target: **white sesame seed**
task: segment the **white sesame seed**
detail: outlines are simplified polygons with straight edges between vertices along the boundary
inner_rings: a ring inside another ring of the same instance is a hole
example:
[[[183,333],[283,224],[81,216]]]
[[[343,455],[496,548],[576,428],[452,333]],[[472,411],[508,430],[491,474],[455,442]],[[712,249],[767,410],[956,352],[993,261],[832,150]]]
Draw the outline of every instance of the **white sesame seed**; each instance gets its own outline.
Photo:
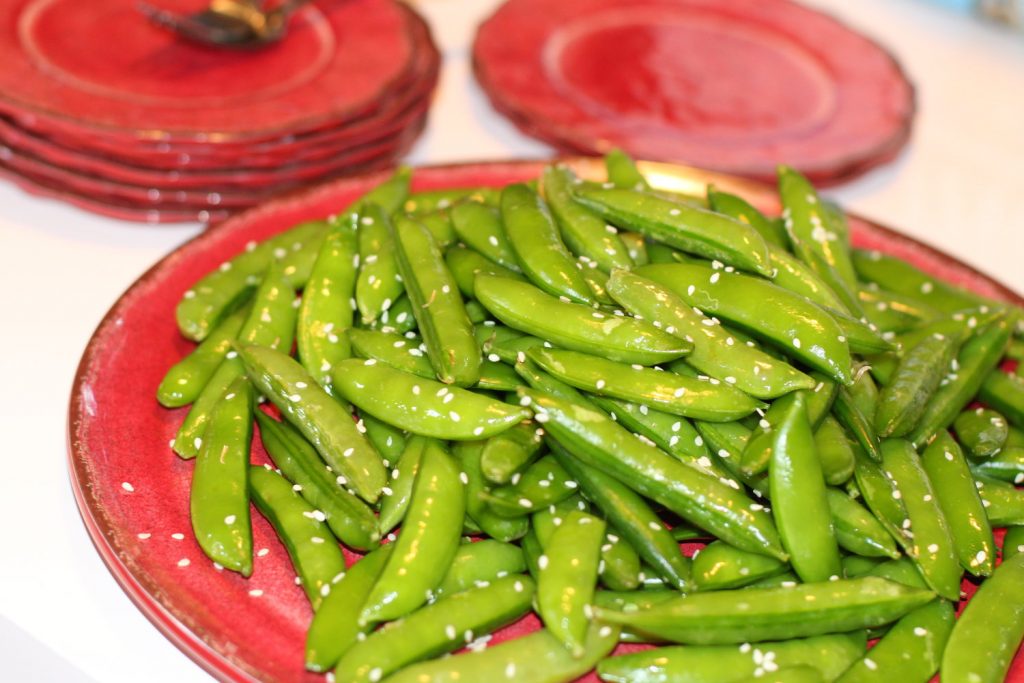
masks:
[[[177,562],[177,566],[180,567],[186,567],[190,565],[190,560],[187,558],[182,558]]]

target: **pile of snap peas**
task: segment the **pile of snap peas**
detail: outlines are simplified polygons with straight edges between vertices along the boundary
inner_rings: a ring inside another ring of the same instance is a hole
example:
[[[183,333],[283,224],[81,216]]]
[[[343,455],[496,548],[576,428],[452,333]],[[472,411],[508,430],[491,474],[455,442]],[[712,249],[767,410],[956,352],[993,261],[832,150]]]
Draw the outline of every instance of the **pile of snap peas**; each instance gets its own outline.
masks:
[[[945,683],[1003,681],[1024,634],[1024,491],[1024,378],[1004,369],[1024,357],[1019,310],[943,282],[896,258],[851,248],[845,215],[791,168],[778,169],[781,217],[766,216],[741,197],[709,187],[701,197],[652,188],[629,156],[615,150],[606,157],[607,183],[585,181],[554,163],[531,183],[410,193],[411,170],[404,168],[328,220],[300,224],[248,248],[192,285],[175,309],[180,333],[199,344],[163,378],[157,397],[166,408],[190,406],[171,446],[181,458],[195,458],[190,499],[194,536],[212,562],[248,577],[253,572],[250,503],[270,522],[288,552],[313,611],[305,647],[305,668],[351,682],[573,681],[593,670],[604,681],[927,681],[938,671]],[[534,612],[542,629],[490,646],[490,634]],[[956,618],[964,574],[978,591]],[[251,464],[254,432],[274,466]],[[361,557],[346,568],[343,546]],[[993,529],[1007,528],[1000,551]]]

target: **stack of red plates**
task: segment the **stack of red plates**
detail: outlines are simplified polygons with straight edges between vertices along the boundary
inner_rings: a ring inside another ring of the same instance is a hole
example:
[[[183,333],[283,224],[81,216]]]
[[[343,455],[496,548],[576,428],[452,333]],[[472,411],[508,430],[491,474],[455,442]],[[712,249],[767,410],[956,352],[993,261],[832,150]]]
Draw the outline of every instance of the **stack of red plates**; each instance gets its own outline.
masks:
[[[354,174],[391,165],[407,151],[424,126],[439,67],[439,55],[425,22],[405,5],[393,0],[330,0],[305,6],[292,19],[285,39],[264,48],[245,50],[199,46],[151,24],[130,0],[0,0],[0,173],[32,192],[56,197],[108,216],[152,222],[215,221],[276,194],[331,177]],[[154,0],[160,7],[188,13],[204,8],[209,0]]]
[[[908,139],[914,111],[914,91],[897,62],[880,46],[831,17],[786,0],[508,0],[479,29],[473,51],[475,74],[495,107],[526,132],[568,152],[596,154],[616,145],[641,158],[680,162],[760,179],[773,179],[777,164],[793,165],[820,184],[846,179],[895,156]]]

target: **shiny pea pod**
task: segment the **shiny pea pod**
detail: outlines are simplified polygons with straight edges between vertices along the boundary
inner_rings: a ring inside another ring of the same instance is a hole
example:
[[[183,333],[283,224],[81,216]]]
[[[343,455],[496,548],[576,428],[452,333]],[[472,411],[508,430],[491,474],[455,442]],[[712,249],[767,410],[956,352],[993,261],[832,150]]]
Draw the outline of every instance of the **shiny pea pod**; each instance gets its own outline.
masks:
[[[368,414],[359,416],[366,430],[366,435],[368,439],[381,456],[386,467],[398,459],[405,447],[406,436],[401,430]]]
[[[868,321],[884,332],[905,332],[940,316],[941,312],[916,299],[884,290],[872,284],[867,286],[861,286],[857,291],[858,299]]]
[[[682,591],[686,588],[690,574],[689,560],[682,554],[677,543],[666,526],[643,498],[618,480],[577,460],[563,448],[556,444],[552,446],[555,456],[579,484],[585,495],[596,505],[615,528],[637,552],[640,557],[675,588]]]
[[[1004,537],[1002,547],[1002,555],[1003,561],[1007,561],[1017,555],[1024,554],[1024,527],[1020,526],[1012,526],[1007,528]]]
[[[701,645],[736,644],[761,640],[780,640],[832,633],[841,633],[889,623],[935,598],[933,593],[873,577],[864,577],[779,588],[714,591],[683,596],[649,609],[627,612],[595,609],[596,620],[656,636],[672,642]]]
[[[454,229],[460,240],[473,250],[497,266],[518,274],[522,272],[513,250],[506,236],[499,211],[493,207],[476,202],[463,202],[451,208],[451,218]]]
[[[248,315],[248,308],[240,308],[220,322],[204,340],[184,358],[169,369],[162,380],[157,391],[157,398],[161,405],[170,408],[180,407],[195,401],[231,349],[232,342],[236,339]]]
[[[803,581],[810,583],[825,581],[841,575],[840,559],[825,489],[825,483],[815,447],[804,398],[799,393],[775,430],[771,460],[768,473],[772,504],[772,513],[782,541],[794,570]]]
[[[864,451],[875,460],[880,459],[880,447],[879,436],[874,426],[861,411],[853,397],[846,387],[839,387],[833,406],[833,414],[837,422],[849,432]]]
[[[773,245],[784,248],[788,248],[788,238],[781,223],[770,220],[760,211],[740,196],[719,190],[709,185],[707,191],[707,197],[711,209],[753,227],[769,245]]]
[[[1008,437],[1008,425],[1006,419],[995,411],[983,408],[963,411],[954,421],[953,426],[957,436],[957,440],[975,457],[984,458],[995,455],[1003,448]]]
[[[604,162],[608,179],[615,187],[642,190],[649,188],[648,182],[637,167],[635,162],[627,153],[615,147],[604,155]]]
[[[922,454],[921,463],[935,492],[938,503],[948,523],[957,557],[962,567],[976,576],[988,576],[993,569],[996,551],[992,530],[988,522],[984,507],[961,449],[947,432],[940,432]]]
[[[975,473],[976,485],[988,518],[990,525],[995,528],[1020,525],[1024,524],[1024,491],[1011,484]]]
[[[916,588],[927,589],[927,585],[917,566],[907,556],[898,559],[882,562],[867,572],[867,575],[875,576]]]
[[[509,482],[515,474],[519,473],[540,455],[542,446],[542,431],[533,423],[524,422],[486,441],[481,456],[481,469],[484,476],[489,482],[496,484],[504,484]]]
[[[905,504],[913,544],[908,550],[908,554],[917,564],[929,586],[945,599],[955,601],[959,599],[960,591],[961,570],[955,551],[949,524],[936,497],[935,491],[913,448],[908,442],[900,440],[886,440],[882,446],[882,465],[887,475],[893,482],[894,490]]]
[[[491,206],[496,206],[500,196],[499,190],[489,187],[480,186],[417,191],[411,194],[404,201],[401,207],[406,213],[416,214],[428,213],[448,209],[464,202],[474,202],[481,203]]]
[[[343,333],[353,324],[353,299],[358,268],[357,214],[351,213],[350,223],[343,220],[333,226],[325,237],[303,292],[295,333],[299,359],[308,372],[330,393],[329,371],[334,364],[350,355],[348,339]]]
[[[470,440],[491,437],[506,430],[530,416],[528,411],[464,389],[407,373],[370,360],[349,359],[340,363],[333,371],[334,386],[340,395],[363,411],[410,433],[448,440]]]
[[[564,348],[585,352],[596,352],[607,358],[623,362],[651,365],[672,360],[687,353],[692,346],[643,321],[601,313],[587,306],[563,302],[528,284],[491,276],[478,275],[475,285],[477,297],[484,307],[506,325]]]
[[[768,243],[770,261],[774,272],[773,283],[806,299],[830,311],[846,314],[849,309],[842,299],[836,295],[830,286],[818,276],[812,268],[784,248]]]
[[[411,499],[413,484],[417,475],[427,441],[426,437],[414,436],[407,441],[402,452],[396,460],[390,474],[390,480],[387,486],[383,489],[378,520],[381,533],[388,533],[401,523],[405,516]]]
[[[261,345],[276,349],[290,349],[293,339],[296,311],[294,307],[296,292],[285,280],[280,267],[276,266],[266,274],[257,291],[250,311],[238,335],[237,342]],[[200,448],[210,413],[220,397],[235,379],[245,374],[244,365],[237,359],[235,351],[229,351],[196,400],[176,433],[172,446],[174,452],[185,459],[195,457]]]
[[[420,333],[426,345],[427,354],[438,377],[444,383],[470,387],[479,380],[481,359],[471,323],[456,284],[436,244],[423,226],[411,220],[399,218],[394,227],[397,262],[410,298]]]
[[[335,399],[328,395],[298,363],[283,353],[264,347],[251,345],[238,347],[238,353],[252,382],[280,409],[285,418],[304,435],[334,472],[345,478],[346,484],[361,498],[370,503],[376,502],[387,479],[387,472],[378,454],[352,419],[349,411]],[[348,360],[341,363],[361,362]]]
[[[619,231],[618,233],[627,250],[628,255],[633,261],[636,266],[644,265],[650,262],[649,254],[646,248],[646,241],[643,234],[637,232],[623,231]]]
[[[853,384],[848,389],[850,401],[864,417],[867,423],[873,425],[879,394],[879,390],[867,366],[861,365],[857,370]]]
[[[391,232],[391,220],[388,212],[377,204],[368,204],[360,211],[358,235],[358,245],[360,257],[360,265],[355,287],[355,299],[363,324],[371,324],[378,320],[383,313],[389,309],[405,290],[397,262],[395,242]]]
[[[369,324],[370,329],[388,333],[403,334],[415,329],[417,324],[413,314],[412,303],[404,292],[388,310],[382,312],[378,319]]]
[[[345,651],[355,644],[360,636],[364,636],[368,629],[359,623],[359,617],[368,593],[379,577],[395,546],[389,544],[375,550],[356,561],[333,587],[314,614],[307,633],[305,649],[305,664],[307,669],[316,672],[326,671],[335,665]]]
[[[490,537],[500,541],[507,542],[523,537],[529,529],[529,518],[524,516],[507,518],[495,514],[484,501],[482,494],[486,489],[486,483],[481,471],[481,456],[484,441],[453,443],[452,452],[460,467],[460,479],[465,488],[467,517],[473,521]]]
[[[734,472],[738,475],[743,474],[739,469],[740,459],[753,431],[740,422],[710,422],[697,420],[693,423],[706,444],[722,465],[730,472]],[[757,478],[748,478],[744,481],[754,482]]]
[[[262,515],[270,521],[277,535],[287,550],[302,586],[315,611],[321,604],[324,597],[330,592],[335,580],[339,580],[345,574],[345,562],[341,551],[325,523],[319,519],[314,508],[293,490],[291,483],[282,476],[263,467],[251,466],[249,473],[249,489],[253,502]]]
[[[494,488],[490,492],[481,494],[482,498],[496,514],[506,517],[514,517],[532,513],[562,501],[576,493],[578,485],[552,456],[547,455],[534,462],[520,475],[513,478],[513,482],[505,486]]]
[[[773,398],[794,390],[813,388],[815,381],[793,367],[739,341],[714,320],[695,311],[669,289],[651,280],[623,270],[615,270],[608,283],[610,294],[630,312],[660,325],[663,330],[692,343],[694,348],[687,356],[687,363],[704,373],[733,385],[749,395],[763,399]]]
[[[335,680],[355,683],[376,681],[413,663],[458,650],[477,637],[486,635],[516,620],[529,611],[534,592],[534,582],[526,576],[509,576],[486,585],[448,596],[418,610],[401,620],[376,631],[347,651],[341,658],[334,670]]]
[[[470,681],[528,681],[532,683],[568,683],[582,676],[608,655],[618,643],[619,629],[593,624],[588,629],[582,656],[576,658],[553,633],[545,629],[480,650],[413,665],[386,679],[383,683],[464,683]]]
[[[977,397],[983,402],[1006,417],[1010,422],[1018,426],[1024,426],[1024,379],[1015,375],[996,370],[989,374],[982,384]]]
[[[588,621],[588,607],[592,602],[597,580],[600,548],[604,540],[605,524],[601,519],[585,513],[573,511],[564,516],[561,524],[556,527],[539,561],[540,571],[537,584],[537,608],[547,630],[554,635],[578,658],[584,654]]]
[[[351,343],[354,355],[359,358],[376,360],[393,368],[422,377],[432,379],[436,377],[432,366],[418,338],[366,329],[352,328],[346,332]]]
[[[635,190],[592,188],[577,188],[574,194],[576,200],[614,224],[635,231],[687,253],[718,260],[730,266],[769,277],[772,273],[766,243],[756,230],[748,225],[721,214]]]
[[[787,571],[788,565],[780,560],[763,555],[740,550],[720,541],[716,541],[709,544],[694,554],[692,566],[692,582],[697,591],[707,591],[722,590],[742,587],[763,579],[781,574]]]
[[[698,265],[651,265],[638,268],[636,272],[665,286],[689,304],[708,314],[714,315],[774,344],[789,356],[845,385],[852,381],[850,349],[838,324],[817,306],[803,298],[762,279]],[[759,302],[756,306],[749,305],[751,301]]]
[[[465,510],[465,496],[458,468],[451,456],[437,443],[431,441],[424,450],[413,488],[403,530],[395,544],[395,550],[369,595],[360,616],[360,623],[371,623],[392,620],[410,613],[426,601],[428,592],[436,589],[449,569],[458,547]]]
[[[473,298],[475,293],[475,278],[478,273],[513,279],[525,280],[521,275],[507,268],[492,262],[474,250],[460,246],[455,246],[445,251],[445,262],[461,293],[468,298]]]
[[[895,559],[901,555],[892,538],[878,519],[862,505],[845,493],[833,487],[827,487],[826,494],[837,542],[845,550],[863,557],[887,557]]]
[[[1004,680],[1015,654],[1024,638],[1024,555],[1016,555],[1002,563],[988,580],[983,583],[965,608],[953,629],[943,654],[941,668],[943,681],[962,682],[996,683]]]
[[[911,537],[905,533],[905,524],[908,517],[902,494],[894,485],[878,463],[871,459],[860,449],[855,449],[856,460],[854,473],[856,489],[862,496],[866,506],[893,539],[905,550],[910,552],[913,547]]]
[[[213,410],[206,430],[204,443],[197,456],[190,488],[190,517],[195,538],[203,551],[213,562],[247,577],[252,573],[252,534],[250,522],[248,492],[249,470],[248,465],[252,433],[253,391],[248,381],[239,377],[230,385]]]
[[[573,455],[585,463],[618,479],[638,493],[663,505],[680,516],[740,548],[786,559],[771,517],[738,489],[684,465],[656,448],[643,443],[599,411],[534,390],[521,390],[520,394],[527,398],[547,431]]]
[[[1018,446],[1008,446],[994,456],[974,461],[970,464],[972,470],[989,477],[1017,484],[1024,483],[1024,447]]]
[[[983,303],[984,299],[964,289],[951,285],[929,275],[902,259],[875,251],[854,250],[851,255],[853,264],[860,279],[877,285],[892,292],[916,299],[923,304],[944,312],[951,313]]]
[[[777,668],[772,659],[772,672],[763,669],[759,672],[755,670],[754,676],[735,681],[737,683],[827,683],[820,671],[812,667],[804,666]]]
[[[453,227],[448,210],[444,209],[428,213],[416,213],[416,218],[430,233],[434,240],[441,249],[445,249],[453,243],[457,241],[458,237]]]
[[[298,255],[315,257],[321,241],[328,230],[328,224],[319,220],[300,224],[261,243],[249,242],[244,252],[209,272],[187,290],[176,307],[175,315],[179,329],[186,338],[200,342],[228,315],[244,301],[261,282],[265,274],[275,262],[279,264],[279,270],[292,288],[303,286],[312,265],[312,259],[297,259]]]
[[[780,668],[803,666],[813,667],[828,681],[834,680],[851,664],[863,656],[866,648],[866,640],[862,634],[838,634],[773,642],[746,643],[738,647],[733,645],[671,646],[620,655],[606,659],[598,665],[598,673],[602,680],[617,683],[736,683],[749,676],[766,675],[765,660]]]
[[[598,406],[626,428],[651,440],[657,447],[684,462],[693,462],[710,455],[702,437],[691,422],[680,416],[652,409],[649,406],[605,397],[592,396],[591,400]],[[711,460],[706,463],[710,467]]]
[[[814,432],[814,442],[816,451],[826,483],[833,486],[840,485],[849,480],[853,473],[855,462],[855,456],[852,448],[841,425],[832,416],[826,416],[819,427]]]
[[[494,581],[526,571],[526,564],[522,550],[515,545],[490,539],[485,539],[460,545],[449,569],[441,583],[434,592],[435,597],[451,595],[482,586]]]
[[[571,190],[576,180],[575,175],[565,166],[548,166],[542,175],[541,189],[560,230],[561,235],[570,249],[582,258],[586,258],[604,272],[608,272],[615,268],[631,268],[634,263],[616,228],[607,224],[604,219],[573,201]]]
[[[690,378],[637,365],[630,366],[579,352],[556,349],[533,348],[526,355],[555,377],[571,385],[589,392],[642,404],[673,414],[711,421],[727,421],[741,418],[753,412],[762,405],[728,384],[715,381]]]
[[[358,550],[375,548],[382,536],[377,519],[369,507],[337,482],[336,475],[328,470],[313,447],[290,425],[274,420],[262,411],[254,411],[260,430],[261,442],[273,462],[294,485],[308,503],[323,514],[332,533],[345,544]]]
[[[864,657],[850,666],[837,681],[841,683],[863,683],[897,681],[929,681],[938,670],[944,650],[955,622],[954,610],[949,602],[937,600],[916,609],[899,620],[869,651]]]
[[[527,185],[520,183],[507,186],[502,191],[501,216],[509,242],[524,273],[537,287],[554,296],[565,297],[574,302],[584,304],[593,304],[594,300],[589,287],[580,273],[575,261],[563,243],[549,210],[543,199]]]

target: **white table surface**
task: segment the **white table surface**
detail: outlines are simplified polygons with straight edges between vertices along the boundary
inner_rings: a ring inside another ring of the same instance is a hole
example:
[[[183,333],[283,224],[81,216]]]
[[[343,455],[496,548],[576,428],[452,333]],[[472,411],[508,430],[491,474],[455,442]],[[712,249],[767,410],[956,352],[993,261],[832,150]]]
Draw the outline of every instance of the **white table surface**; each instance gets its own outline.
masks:
[[[0,432],[3,468],[0,472],[0,668],[4,681],[202,681],[210,678],[154,628],[121,591],[95,552],[76,509],[67,474],[65,437],[68,393],[80,354],[109,305],[153,262],[199,231],[198,225],[148,226],[100,218],[54,201],[31,197],[9,184],[0,184],[0,344]],[[1020,268],[1024,231],[1024,37],[951,13],[921,0],[812,0],[888,46],[903,63],[918,88],[919,111],[912,143],[897,161],[831,193],[849,208],[921,238],[990,273],[1019,292],[1024,292],[1024,269]],[[474,25],[497,4],[491,0],[422,0],[416,4],[431,22],[446,61],[428,129],[408,159],[415,164],[494,158],[548,156],[549,148],[523,136],[493,112],[471,78],[468,60]]]

